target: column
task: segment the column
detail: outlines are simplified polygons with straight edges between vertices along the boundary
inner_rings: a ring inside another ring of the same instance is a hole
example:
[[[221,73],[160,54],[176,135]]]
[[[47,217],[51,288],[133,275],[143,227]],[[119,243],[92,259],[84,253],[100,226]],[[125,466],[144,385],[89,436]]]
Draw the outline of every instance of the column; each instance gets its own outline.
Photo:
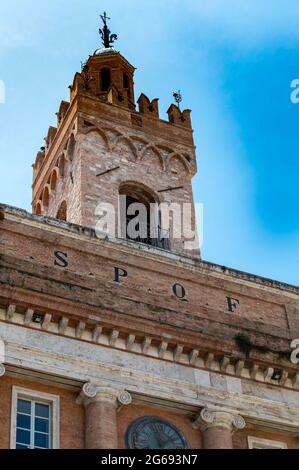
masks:
[[[118,445],[117,430],[117,408],[122,405],[129,405],[132,401],[132,397],[126,390],[122,391],[108,387],[98,386],[87,382],[83,387],[81,392],[77,400],[77,404],[84,404],[85,408],[85,447],[88,449],[117,449]]]
[[[4,364],[0,363],[0,377],[4,376],[6,371]]]
[[[5,360],[5,344],[3,340],[1,338],[0,341],[0,377],[4,376],[6,371],[4,364]]]
[[[228,411],[212,410],[205,408],[201,410],[199,415],[193,424],[194,428],[198,428],[202,431],[203,441],[203,449],[232,449],[233,447],[232,437],[234,431],[243,429],[246,425],[244,418],[237,413]]]

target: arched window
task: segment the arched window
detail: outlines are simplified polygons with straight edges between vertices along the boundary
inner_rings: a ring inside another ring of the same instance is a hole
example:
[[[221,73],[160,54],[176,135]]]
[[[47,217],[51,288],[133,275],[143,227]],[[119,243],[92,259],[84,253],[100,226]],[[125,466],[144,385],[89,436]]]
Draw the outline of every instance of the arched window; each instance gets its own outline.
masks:
[[[35,214],[37,215],[41,215],[42,211],[41,206],[41,202],[38,202],[35,209]]]
[[[130,84],[128,75],[125,73],[123,73],[123,86],[125,90],[126,88],[128,95],[129,98],[130,96]]]
[[[52,174],[51,179],[50,186],[52,191],[53,189],[53,192],[56,188],[57,182],[57,172],[55,169]]]
[[[121,228],[121,236],[134,241],[166,249],[169,249],[169,240],[168,235],[163,237],[160,225],[160,220],[158,202],[159,202],[155,195],[147,188],[137,183],[123,183],[119,189],[120,201],[119,205]]]
[[[60,205],[57,213],[56,218],[60,220],[65,221],[67,220],[67,205],[66,201],[63,201]]]
[[[102,92],[108,91],[109,88],[111,84],[111,73],[109,68],[103,68],[100,72],[100,88]]]
[[[43,200],[42,198],[43,205],[44,207],[48,207],[49,203],[49,189],[47,185],[43,193]]]
[[[60,177],[63,177],[64,176],[65,168],[65,158],[63,154],[62,154],[59,159],[58,163],[59,173]]]

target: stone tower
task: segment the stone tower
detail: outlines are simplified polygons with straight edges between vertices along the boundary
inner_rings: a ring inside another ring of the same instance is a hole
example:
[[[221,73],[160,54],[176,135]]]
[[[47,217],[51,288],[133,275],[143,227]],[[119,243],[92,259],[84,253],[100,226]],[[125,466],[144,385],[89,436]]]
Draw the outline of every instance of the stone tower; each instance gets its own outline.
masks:
[[[195,151],[189,110],[181,111],[178,106],[172,104],[167,111],[168,121],[159,118],[158,99],[151,100],[141,93],[136,107],[134,93],[134,67],[106,41],[106,47],[95,51],[82,68],[81,73],[76,73],[73,83],[70,87],[70,102],[62,101],[57,116],[57,128],[50,127],[45,141],[45,145],[37,155],[33,168],[33,213],[56,218],[87,227],[94,228],[97,222],[96,209],[99,203],[110,203],[118,210],[119,195],[125,195],[129,201],[145,203],[145,205],[165,203],[188,207],[191,221],[190,228],[194,229],[195,221],[193,197],[191,181],[196,171]],[[193,250],[187,249],[185,237],[174,237],[172,222],[164,228],[159,214],[157,220],[157,232],[153,240],[145,236],[140,241],[179,253],[195,256],[199,253],[196,243]]]

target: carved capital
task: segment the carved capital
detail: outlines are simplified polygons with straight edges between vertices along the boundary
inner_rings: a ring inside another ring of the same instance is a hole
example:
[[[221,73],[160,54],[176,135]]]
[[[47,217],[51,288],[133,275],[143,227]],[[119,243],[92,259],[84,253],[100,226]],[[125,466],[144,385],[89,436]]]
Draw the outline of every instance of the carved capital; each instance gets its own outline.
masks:
[[[80,393],[76,401],[79,404],[83,404],[86,406],[91,403],[96,401],[100,401],[109,402],[113,404],[117,407],[118,403],[121,405],[128,405],[132,403],[132,398],[129,392],[125,390],[121,390],[112,388],[105,386],[100,386],[93,383],[89,382],[84,384]]]
[[[84,384],[82,388],[82,392],[81,392],[85,398],[95,398],[97,394],[97,387],[93,384],[89,382],[88,382]]]
[[[1,362],[0,364],[0,377],[4,376],[6,371],[5,367]]]
[[[230,411],[212,410],[207,408],[203,408],[200,412],[198,416],[193,423],[193,427],[201,429],[203,431],[210,428],[216,427],[220,427],[228,429],[232,432],[236,430],[240,430],[245,428],[246,423],[243,417],[237,413]]]
[[[132,402],[132,397],[130,393],[128,391],[124,390],[118,394],[118,397],[117,397],[120,404],[125,406],[131,404]]]

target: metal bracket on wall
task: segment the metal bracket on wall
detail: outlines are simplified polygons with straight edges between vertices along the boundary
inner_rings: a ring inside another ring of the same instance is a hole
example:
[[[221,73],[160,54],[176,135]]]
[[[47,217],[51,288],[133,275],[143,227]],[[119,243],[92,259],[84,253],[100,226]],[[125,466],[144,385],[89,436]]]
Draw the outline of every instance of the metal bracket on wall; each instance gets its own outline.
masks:
[[[157,191],[160,193],[170,191],[181,189],[185,188],[183,187],[185,186],[179,186],[177,187],[172,187],[172,188],[170,187],[165,189],[159,190]]]
[[[118,169],[121,167],[119,166],[115,167],[114,167],[106,170],[100,173],[96,174],[97,177],[102,176],[108,173]]]

